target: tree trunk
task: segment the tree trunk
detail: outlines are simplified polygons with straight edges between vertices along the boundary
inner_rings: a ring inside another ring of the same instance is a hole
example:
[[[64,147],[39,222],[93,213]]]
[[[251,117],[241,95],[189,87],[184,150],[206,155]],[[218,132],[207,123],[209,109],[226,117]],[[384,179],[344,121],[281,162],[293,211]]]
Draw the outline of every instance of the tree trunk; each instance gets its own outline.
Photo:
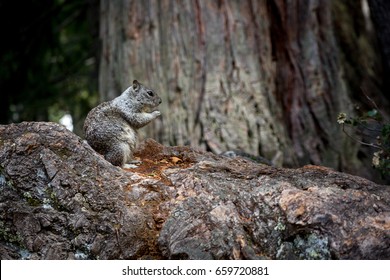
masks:
[[[358,156],[358,144],[345,137],[336,121],[339,112],[353,113],[353,91],[370,78],[370,69],[359,63],[367,61],[362,59],[357,62],[360,72],[350,74],[348,70],[351,64],[345,57],[346,48],[353,46],[358,57],[374,53],[368,43],[361,47],[358,42],[367,42],[364,28],[359,36],[343,37],[334,33],[340,25],[350,31],[356,22],[364,20],[361,8],[353,17],[349,16],[348,6],[355,1],[287,1],[279,0],[257,1],[198,1],[113,1],[101,0],[101,26],[102,52],[100,74],[100,91],[103,99],[110,99],[118,95],[135,79],[155,88],[163,98],[161,109],[163,117],[145,130],[148,135],[165,144],[199,147],[217,153],[228,150],[242,150],[254,155],[261,155],[273,160],[275,165],[296,166],[309,163],[326,165],[341,170],[363,174],[369,177],[370,166],[362,169]]]
[[[370,9],[372,17],[380,47],[383,58],[384,77],[389,77],[390,75],[390,21],[390,2],[386,0],[369,0],[368,2]],[[384,79],[384,92],[390,92],[390,83],[389,79]],[[387,100],[390,101],[390,97],[389,94],[386,94]],[[387,101],[387,105],[389,104]]]

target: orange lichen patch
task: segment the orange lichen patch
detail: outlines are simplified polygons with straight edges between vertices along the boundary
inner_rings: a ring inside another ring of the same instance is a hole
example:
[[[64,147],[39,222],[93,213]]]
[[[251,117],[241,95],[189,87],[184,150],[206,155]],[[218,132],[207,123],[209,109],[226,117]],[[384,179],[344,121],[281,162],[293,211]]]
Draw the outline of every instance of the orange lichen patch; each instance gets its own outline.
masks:
[[[376,217],[368,217],[367,220],[369,223],[371,225],[381,230],[386,230],[386,231],[390,230],[390,216],[389,218],[386,214],[382,213],[383,214],[380,214]]]
[[[169,179],[166,178],[163,173],[164,170],[170,168],[180,168],[182,169],[187,168],[193,164],[193,162],[186,161],[178,157],[172,156],[168,156],[163,154],[158,150],[153,151],[151,150],[144,150],[140,153],[137,153],[137,157],[134,159],[141,161],[141,163],[137,168],[125,169],[143,176],[149,177],[154,179],[159,180],[165,184],[172,185]]]
[[[322,166],[314,165],[306,165],[301,168],[304,170],[309,170],[320,171],[325,173],[334,172],[334,170],[330,168]]]
[[[164,151],[164,146],[154,141],[151,141],[143,143],[139,149],[135,151],[134,156],[144,159],[149,159],[154,161],[163,159],[164,158],[163,149]]]

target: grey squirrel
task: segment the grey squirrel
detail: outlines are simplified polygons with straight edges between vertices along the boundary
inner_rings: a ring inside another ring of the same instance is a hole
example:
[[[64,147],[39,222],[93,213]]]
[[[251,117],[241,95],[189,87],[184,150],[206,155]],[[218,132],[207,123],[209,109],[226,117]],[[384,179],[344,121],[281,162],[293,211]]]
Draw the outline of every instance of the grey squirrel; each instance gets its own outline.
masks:
[[[137,130],[151,122],[154,119],[161,115],[160,111],[155,110],[157,106],[161,103],[161,98],[152,90],[144,86],[135,79],[133,85],[127,88],[121,95],[114,99],[100,104],[89,112],[84,123],[84,130],[85,138],[88,143],[95,151],[104,156],[105,159],[114,165],[123,167],[128,163],[133,160],[133,152],[136,146],[137,138]]]

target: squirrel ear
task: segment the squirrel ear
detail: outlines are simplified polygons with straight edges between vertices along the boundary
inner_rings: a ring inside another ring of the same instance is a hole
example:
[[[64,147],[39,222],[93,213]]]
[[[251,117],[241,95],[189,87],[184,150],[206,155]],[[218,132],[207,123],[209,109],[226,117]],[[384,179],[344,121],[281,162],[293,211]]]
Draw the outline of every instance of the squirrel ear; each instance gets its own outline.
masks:
[[[136,80],[134,80],[133,83],[133,88],[134,90],[138,90],[139,86],[140,86],[138,81]]]

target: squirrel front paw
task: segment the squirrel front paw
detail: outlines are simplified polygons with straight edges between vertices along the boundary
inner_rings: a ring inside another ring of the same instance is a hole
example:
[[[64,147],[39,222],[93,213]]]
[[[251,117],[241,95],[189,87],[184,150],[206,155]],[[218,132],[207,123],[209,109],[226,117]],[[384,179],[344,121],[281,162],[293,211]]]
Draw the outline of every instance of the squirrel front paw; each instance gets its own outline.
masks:
[[[154,118],[155,118],[161,115],[161,112],[159,111],[154,111],[150,114],[152,114]]]

